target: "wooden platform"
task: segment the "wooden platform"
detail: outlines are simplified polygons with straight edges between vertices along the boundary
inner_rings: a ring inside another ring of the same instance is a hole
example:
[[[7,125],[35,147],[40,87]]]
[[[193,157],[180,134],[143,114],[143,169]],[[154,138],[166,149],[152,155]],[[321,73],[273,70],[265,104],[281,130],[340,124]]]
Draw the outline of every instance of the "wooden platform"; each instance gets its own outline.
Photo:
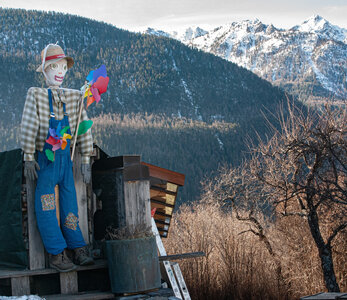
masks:
[[[50,268],[38,270],[25,270],[21,271],[7,270],[0,270],[0,295],[7,296],[17,296],[35,294],[51,299],[49,295],[55,295],[55,297],[80,293],[85,293],[90,291],[107,292],[111,291],[110,286],[107,264],[106,260],[97,260],[95,265],[85,266],[80,266],[72,272],[62,273]],[[111,298],[77,298],[80,299],[113,299]]]
[[[162,289],[145,293],[130,295],[114,295],[111,291],[108,272],[107,260],[96,260],[95,265],[85,266],[80,266],[74,271],[65,273],[61,273],[53,269],[49,268],[38,270],[0,270],[0,296],[8,296],[37,295],[47,300],[66,300],[111,299],[125,300],[140,299],[175,299],[172,289]]]
[[[116,299],[114,294],[110,292],[105,292],[94,291],[90,292],[83,292],[75,294],[69,294],[65,295],[61,294],[53,295],[45,295],[43,299],[50,300],[95,300],[112,299]]]
[[[133,295],[128,295],[120,296],[115,295],[110,292],[97,292],[99,291],[91,292],[84,292],[76,294],[60,295],[54,295],[44,296],[46,300],[84,300],[91,299],[95,300],[102,299],[128,300],[142,300],[146,299],[165,300],[180,300],[173,295],[173,291],[170,289],[162,289],[150,292]]]

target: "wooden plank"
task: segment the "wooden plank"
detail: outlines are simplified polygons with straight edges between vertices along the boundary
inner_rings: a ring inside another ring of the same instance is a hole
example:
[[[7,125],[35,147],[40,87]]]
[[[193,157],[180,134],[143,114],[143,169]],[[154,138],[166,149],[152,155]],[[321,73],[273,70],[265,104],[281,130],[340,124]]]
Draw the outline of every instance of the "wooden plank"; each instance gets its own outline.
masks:
[[[40,234],[38,230],[35,213],[35,197],[36,181],[27,180],[26,184],[27,194],[27,202],[28,224],[28,231],[29,253],[29,269],[32,270],[42,269],[45,268],[45,253],[44,248]]]
[[[147,227],[151,227],[151,216],[150,193],[150,187],[149,180],[143,180],[139,181],[128,181],[124,182],[124,198],[125,206],[126,226],[131,226],[144,225]]]
[[[91,299],[95,300],[108,299],[115,299],[115,297],[113,293],[109,292],[83,292],[73,295],[48,295],[44,296],[44,299],[49,300],[91,300]]]
[[[159,231],[166,231],[166,233],[169,229],[169,225],[165,224],[157,223],[156,221],[156,224],[158,228]]]
[[[181,173],[176,172],[156,166],[143,162],[140,163],[143,165],[145,165],[149,167],[149,172],[151,177],[159,178],[170,182],[178,185],[183,186],[185,181],[185,175]]]
[[[97,203],[96,196],[93,191],[92,189],[92,185],[90,183],[87,187],[88,207],[88,225],[89,241],[93,241],[94,233],[94,215],[97,209]]]
[[[167,206],[164,204],[159,203],[161,202],[154,202],[152,199],[151,204],[151,208],[157,208],[157,211],[169,216],[171,216],[173,213],[173,207]]]
[[[203,252],[193,252],[191,253],[187,253],[172,255],[161,256],[159,257],[159,261],[170,260],[176,260],[185,259],[201,257],[205,256],[205,253]]]
[[[84,239],[87,244],[91,243],[89,240],[88,227],[88,207],[87,188],[86,184],[83,182],[83,178],[81,170],[82,157],[80,152],[80,148],[77,147],[73,163],[73,172],[75,184],[77,200],[78,205],[79,225]]]
[[[89,241],[93,242],[94,234],[94,215],[97,209],[97,202],[95,193],[93,192],[92,183],[92,178],[91,181],[87,186],[87,196],[88,202],[87,206],[88,210],[88,218],[87,216],[88,222],[88,227]],[[94,145],[93,150],[93,152],[90,158],[91,167],[95,161],[100,158],[100,149]]]
[[[161,197],[165,198],[166,195],[165,190],[155,190],[151,188],[150,191],[150,196],[151,198],[156,197]]]
[[[150,190],[151,194],[151,198],[154,197],[164,197],[165,199],[166,195],[178,196],[177,195],[177,191],[175,192],[167,190],[164,188],[159,187],[154,185],[151,185],[151,189]],[[177,186],[176,184],[175,186]]]
[[[170,225],[171,220],[171,216],[168,216],[164,214],[165,215],[162,215],[156,212],[155,216],[154,214],[154,218],[156,222],[157,223],[161,223],[165,224]]]
[[[47,269],[33,270],[20,270],[22,271],[14,270],[0,270],[0,279],[9,278],[16,278],[29,276],[44,275],[58,273],[60,272],[54,269],[48,268]],[[77,269],[74,271],[79,271],[94,270],[99,269],[108,268],[107,260],[103,260],[99,259],[95,260],[95,264],[94,265],[82,266],[77,266]]]
[[[78,293],[78,287],[77,272],[75,271],[71,271],[73,272],[65,272],[67,273],[61,272],[60,275],[60,280],[61,294],[71,294]]]
[[[30,284],[29,277],[27,276],[23,277],[15,278],[11,278],[11,288],[12,296],[16,296],[29,295],[30,293]]]

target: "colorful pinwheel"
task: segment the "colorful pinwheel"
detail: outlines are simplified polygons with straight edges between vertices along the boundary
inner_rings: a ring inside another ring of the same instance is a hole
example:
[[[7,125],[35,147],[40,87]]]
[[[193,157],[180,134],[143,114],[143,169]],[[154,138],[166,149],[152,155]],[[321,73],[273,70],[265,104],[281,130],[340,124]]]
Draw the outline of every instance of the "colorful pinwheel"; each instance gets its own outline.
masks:
[[[87,97],[87,109],[95,100],[98,104],[101,98],[100,95],[106,92],[109,81],[109,76],[108,78],[107,73],[105,65],[101,65],[98,69],[91,71],[86,78],[88,82],[86,86],[85,91],[84,97]]]
[[[64,149],[66,148],[67,144],[67,140],[72,138],[72,136],[71,135],[66,133],[69,128],[69,126],[65,126],[62,130],[61,126],[61,122],[59,122],[57,127],[56,129],[52,128],[49,128],[49,132],[50,136],[49,137],[46,141],[48,144],[52,145],[52,150],[46,149],[45,151],[46,155],[49,160],[54,161],[54,152],[59,149],[65,150]]]
[[[101,99],[100,95],[106,92],[109,81],[109,77],[107,76],[106,67],[105,65],[101,65],[98,69],[91,71],[86,78],[87,82],[81,89],[82,93],[81,99],[82,105],[80,105],[80,108],[77,123],[76,130],[77,134],[74,139],[72,149],[71,160],[73,161],[76,144],[77,136],[86,133],[91,127],[93,122],[91,120],[80,122],[82,112],[83,104],[83,99],[87,97],[87,103],[86,107],[88,108],[92,103],[96,101],[98,103]]]

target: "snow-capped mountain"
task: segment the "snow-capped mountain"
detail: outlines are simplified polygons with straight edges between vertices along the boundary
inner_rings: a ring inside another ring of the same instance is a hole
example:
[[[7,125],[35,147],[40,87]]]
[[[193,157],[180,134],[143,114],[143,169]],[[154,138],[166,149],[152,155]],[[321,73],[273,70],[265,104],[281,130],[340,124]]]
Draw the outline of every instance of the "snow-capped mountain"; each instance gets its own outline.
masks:
[[[347,30],[333,25],[320,16],[313,16],[299,25],[286,30],[277,28],[272,25],[266,25],[257,19],[231,23],[209,30],[205,30],[198,27],[188,28],[181,32],[166,33],[148,29],[146,33],[161,35],[177,39],[185,44],[216,55],[252,71],[261,77],[275,84],[283,87],[290,92],[303,96],[314,96],[347,99],[347,83],[346,79],[347,67]]]

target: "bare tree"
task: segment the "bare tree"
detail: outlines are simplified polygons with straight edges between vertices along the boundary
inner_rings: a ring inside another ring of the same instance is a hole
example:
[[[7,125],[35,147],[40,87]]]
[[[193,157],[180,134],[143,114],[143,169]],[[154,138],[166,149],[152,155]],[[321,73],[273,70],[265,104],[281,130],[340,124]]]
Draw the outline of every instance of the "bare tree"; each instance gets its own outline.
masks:
[[[274,136],[267,141],[262,141],[255,147],[251,149],[252,158],[241,166],[237,168],[224,168],[216,179],[206,184],[205,189],[204,199],[212,201],[218,200],[222,203],[224,208],[231,207],[238,219],[247,222],[250,226],[248,231],[258,236],[274,260],[277,266],[278,287],[285,283],[281,271],[281,262],[266,232],[266,227],[261,220],[260,210],[269,217],[268,222],[276,218],[296,216],[304,218],[307,222],[313,239],[318,250],[325,284],[329,292],[336,292],[340,291],[335,274],[332,253],[333,241],[337,235],[347,227],[347,119],[346,108],[332,109],[326,106],[320,110],[305,112],[288,104],[289,113],[280,118],[281,130],[274,129]]]
[[[277,214],[282,217],[299,216],[306,219],[313,239],[318,249],[326,288],[331,292],[339,292],[339,288],[335,274],[332,253],[332,242],[339,232],[346,230],[347,222],[347,121],[346,107],[333,109],[327,106],[319,111],[315,111],[304,114],[298,109],[289,105],[289,118],[281,118],[281,130],[276,132],[269,142],[261,142],[259,146],[254,149],[249,171],[254,175],[263,186],[262,192],[267,194],[267,201],[273,205]],[[333,215],[333,222],[329,222],[329,228],[322,228]]]

